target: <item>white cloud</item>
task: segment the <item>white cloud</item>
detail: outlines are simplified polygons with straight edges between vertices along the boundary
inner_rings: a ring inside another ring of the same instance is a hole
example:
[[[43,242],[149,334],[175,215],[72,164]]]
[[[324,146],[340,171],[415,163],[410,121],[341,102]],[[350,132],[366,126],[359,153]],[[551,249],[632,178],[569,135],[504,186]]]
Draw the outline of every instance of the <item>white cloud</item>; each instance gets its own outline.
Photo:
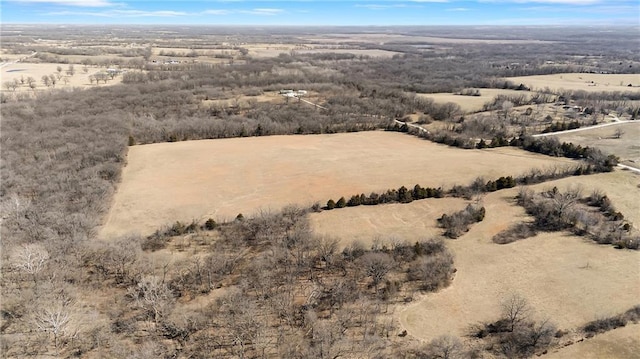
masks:
[[[16,3],[27,3],[25,4],[34,3],[45,3],[57,5],[73,6],[82,7],[106,7],[118,5],[107,0],[7,0]]]
[[[157,11],[128,10],[110,10],[108,11],[65,11],[51,12],[44,14],[51,16],[83,16],[106,17],[110,18],[123,17],[177,17],[191,15],[186,12],[165,10]]]
[[[458,7],[456,8],[452,8],[445,10],[448,11],[458,12],[471,11],[469,10],[471,9],[462,7]]]
[[[245,10],[239,11],[240,13],[256,15],[272,16],[284,13],[284,9],[268,8],[254,8],[256,9],[249,10]]]

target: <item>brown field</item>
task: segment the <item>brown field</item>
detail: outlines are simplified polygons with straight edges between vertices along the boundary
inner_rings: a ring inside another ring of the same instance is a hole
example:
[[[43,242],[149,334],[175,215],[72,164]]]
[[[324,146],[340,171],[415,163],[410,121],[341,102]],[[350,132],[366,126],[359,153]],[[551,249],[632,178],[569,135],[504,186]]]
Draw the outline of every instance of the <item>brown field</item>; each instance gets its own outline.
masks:
[[[288,54],[292,51],[301,54],[339,53],[344,54],[348,54],[361,55],[373,57],[382,57],[389,58],[396,54],[400,54],[398,52],[375,49],[355,49],[343,48],[321,47],[317,47],[313,45],[305,44],[267,44],[254,43],[241,45],[249,50],[249,55],[256,58],[276,57],[283,53]]]
[[[421,97],[431,98],[438,103],[444,103],[451,102],[459,105],[463,111],[468,113],[481,111],[486,103],[492,101],[497,95],[517,96],[524,95],[529,98],[532,96],[533,92],[504,89],[493,89],[484,88],[478,89],[480,92],[480,96],[468,96],[458,95],[451,93],[416,94]]]
[[[412,336],[425,340],[444,334],[465,335],[468,325],[496,319],[499,314],[501,298],[514,291],[527,298],[539,318],[549,317],[562,329],[572,329],[596,318],[620,313],[637,304],[640,291],[640,252],[617,250],[610,246],[601,246],[584,239],[563,233],[546,233],[507,245],[496,245],[491,240],[492,236],[512,224],[528,218],[522,208],[515,206],[512,201],[518,189],[510,189],[489,194],[481,201],[488,211],[484,221],[473,226],[469,233],[458,239],[447,241],[455,256],[456,276],[451,286],[439,292],[421,296],[414,303],[400,309],[399,322]],[[377,239],[399,239],[411,242],[438,234],[436,220],[441,214],[464,208],[464,203],[451,199],[429,199],[410,203],[369,207],[364,206],[323,212],[310,216],[314,231],[339,239],[344,245],[355,239],[366,245]],[[600,189],[610,197],[616,207],[633,223],[640,223],[640,212],[637,204],[640,200],[640,176],[628,171],[618,170],[612,173],[567,178],[533,186],[537,190],[549,189],[555,186],[562,188],[583,188],[583,195],[587,195],[594,189]]]
[[[625,123],[612,126],[603,127],[557,135],[558,139],[565,142],[571,142],[585,146],[590,146],[600,148],[605,152],[617,155],[624,164],[638,168],[640,168],[640,121],[635,123]],[[624,133],[619,139],[614,137],[614,133],[617,129],[621,129]]]
[[[46,88],[41,79],[43,75],[49,75],[57,73],[57,68],[59,65],[63,69],[62,73],[69,81],[67,85],[61,78],[54,87],[57,89],[62,88],[85,87],[96,86],[94,82],[93,86],[89,80],[89,76],[98,72],[105,70],[105,68],[99,69],[95,67],[90,67],[88,73],[85,74],[82,70],[82,65],[75,64],[75,76],[67,76],[65,72],[68,68],[68,64],[42,63],[13,63],[0,68],[1,78],[2,83],[23,77],[26,78],[30,76],[36,80],[37,90],[48,89],[52,89],[53,87]],[[109,80],[106,85],[112,85],[121,83],[123,76],[116,76],[113,80]],[[25,84],[16,88],[16,92],[21,91],[31,91],[27,84]],[[9,92],[3,86],[2,92]],[[102,81],[99,86],[106,86]]]
[[[640,87],[640,74],[601,74],[579,73],[566,73],[564,74],[542,75],[531,76],[511,77],[506,79],[518,84],[522,83],[534,90],[542,90],[547,87],[553,90],[582,90],[591,92],[614,91],[628,91],[639,92],[638,87]],[[627,87],[630,83],[633,87]]]
[[[586,340],[552,352],[544,357],[550,359],[566,359],[570,358],[591,359],[638,358],[640,351],[640,324],[628,324],[627,326],[613,330]]]
[[[354,242],[358,242],[367,247],[371,246],[376,240],[385,243],[398,241],[411,243],[422,239],[435,237],[441,235],[442,231],[437,225],[436,219],[444,213],[449,213],[463,209],[468,202],[459,198],[443,198],[416,201],[410,204],[392,204],[372,206],[349,207],[342,209],[309,214],[310,222],[315,233],[321,236],[332,237],[339,240],[341,247],[345,247]]]
[[[251,214],[260,209],[278,210],[288,204],[310,205],[316,201],[326,202],[330,198],[336,200],[341,196],[385,190],[391,187],[420,185],[434,187],[468,183],[480,175],[491,178],[522,173],[533,167],[540,168],[573,162],[567,160],[532,154],[511,148],[479,150],[462,150],[436,144],[403,134],[378,131],[332,135],[277,136],[155,144],[130,147],[126,166],[106,223],[101,231],[103,236],[121,235],[132,232],[149,233],[161,226],[178,221],[202,220],[210,217],[220,220],[233,218],[238,213]]]

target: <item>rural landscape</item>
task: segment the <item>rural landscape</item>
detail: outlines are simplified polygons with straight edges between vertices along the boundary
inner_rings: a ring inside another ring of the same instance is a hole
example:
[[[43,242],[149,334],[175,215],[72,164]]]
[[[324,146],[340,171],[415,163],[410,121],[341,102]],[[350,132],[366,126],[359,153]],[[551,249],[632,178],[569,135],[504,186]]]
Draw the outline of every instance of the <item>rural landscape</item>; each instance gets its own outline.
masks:
[[[3,23],[0,29],[1,123],[0,146],[1,264],[0,353],[7,358],[617,358],[638,358],[640,347],[640,41],[637,27],[346,26],[338,27],[257,27],[129,25],[23,25]]]

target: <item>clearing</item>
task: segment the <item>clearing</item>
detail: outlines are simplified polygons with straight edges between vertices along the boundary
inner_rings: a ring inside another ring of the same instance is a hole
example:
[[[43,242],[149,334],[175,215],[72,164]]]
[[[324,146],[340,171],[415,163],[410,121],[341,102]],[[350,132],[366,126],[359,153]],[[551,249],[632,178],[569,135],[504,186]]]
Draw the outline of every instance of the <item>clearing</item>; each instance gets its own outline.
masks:
[[[418,96],[432,99],[437,103],[444,103],[451,102],[459,105],[464,112],[469,113],[482,111],[485,104],[491,102],[497,95],[514,96],[519,96],[524,95],[528,100],[536,92],[524,91],[520,91],[505,89],[478,88],[477,90],[480,92],[480,96],[473,96],[459,95],[452,93],[442,93],[418,94]]]
[[[488,212],[483,222],[473,225],[468,233],[456,240],[446,241],[455,256],[456,276],[451,286],[439,292],[420,296],[411,305],[401,307],[400,323],[411,335],[426,341],[443,334],[465,335],[469,326],[478,322],[495,320],[499,316],[500,299],[513,292],[519,293],[529,301],[539,317],[549,317],[561,329],[572,329],[596,318],[622,313],[637,303],[640,292],[640,251],[619,250],[564,233],[542,233],[535,237],[504,245],[493,244],[491,237],[512,224],[529,218],[521,207],[515,206],[513,199],[517,192],[516,188],[487,194],[482,202]],[[436,227],[436,220],[440,215],[464,208],[465,201],[446,198],[415,201],[409,204],[384,205],[372,207],[363,206],[311,214],[311,222],[316,232],[339,239],[344,246],[354,239],[367,245],[378,239],[399,239],[411,242],[442,233]],[[611,173],[566,178],[532,186],[537,191],[557,186],[562,190],[566,188],[582,188],[586,197],[594,188],[605,192],[617,208],[633,223],[640,223],[640,215],[637,205],[640,195],[640,176],[627,171],[617,170]]]
[[[621,163],[640,169],[640,142],[637,141],[640,139],[640,120],[639,122],[623,123],[616,125],[557,135],[557,138],[562,142],[571,142],[585,146],[589,146],[599,148],[605,152],[614,154],[620,158]],[[622,135],[618,139],[616,131],[621,129]]]
[[[640,85],[640,74],[602,74],[580,73],[562,73],[564,74],[541,75],[514,77],[506,78],[516,84],[524,84],[534,90],[543,90],[548,87],[550,89],[555,91],[562,90],[582,90],[592,92],[600,92],[604,91],[609,92],[615,91],[628,92],[637,92]],[[627,86],[631,83],[632,87]]]
[[[26,79],[31,76],[36,80],[37,90],[52,89],[99,86],[105,86],[104,81],[98,85],[90,83],[89,76],[105,70],[105,68],[90,67],[87,74],[82,71],[83,65],[79,64],[74,64],[75,73],[72,77],[65,74],[69,64],[45,63],[24,63],[20,62],[5,65],[1,69],[1,77],[3,82],[18,80],[22,78]],[[55,87],[46,87],[42,81],[43,75],[52,75],[57,73],[57,66],[62,67],[62,78],[56,83]],[[121,83],[123,77],[119,75],[108,81],[106,85],[112,85]],[[16,92],[23,92],[32,91],[26,83],[17,88]],[[9,92],[3,88],[2,90]]]
[[[478,176],[493,178],[524,173],[530,169],[572,164],[571,160],[528,153],[514,148],[502,148],[479,150],[464,150],[436,144],[401,133],[378,131],[356,133],[300,136],[276,136],[195,141],[154,144],[130,147],[126,166],[106,222],[101,232],[102,236],[115,236],[135,232],[147,235],[162,226],[178,221],[202,220],[210,217],[219,220],[230,220],[240,213],[249,215],[259,210],[278,210],[288,204],[310,205],[318,200],[323,204],[330,198],[336,200],[340,197],[419,184],[432,187],[449,187],[455,184],[467,184]]]

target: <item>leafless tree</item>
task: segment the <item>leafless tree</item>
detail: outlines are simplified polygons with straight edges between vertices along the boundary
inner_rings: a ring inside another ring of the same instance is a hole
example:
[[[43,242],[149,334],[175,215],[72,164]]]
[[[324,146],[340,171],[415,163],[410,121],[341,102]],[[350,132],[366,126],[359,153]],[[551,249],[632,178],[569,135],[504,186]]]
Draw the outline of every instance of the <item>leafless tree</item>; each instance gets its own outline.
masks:
[[[15,91],[18,86],[18,84],[17,80],[13,80],[15,81],[7,81],[3,83],[3,87],[7,90],[10,90]]]
[[[49,77],[51,85],[54,87],[55,87],[55,86],[59,79],[60,78],[55,75],[56,74],[51,74]]]
[[[161,278],[154,276],[147,276],[142,278],[136,286],[129,289],[129,296],[133,299],[137,306],[150,312],[155,325],[156,330],[161,319],[163,319],[168,313],[174,302],[173,294],[166,284],[162,282]]]
[[[65,303],[56,305],[52,308],[44,308],[37,312],[34,317],[35,324],[39,330],[52,334],[54,339],[54,345],[57,356],[60,345],[60,339],[70,333],[71,312],[68,303]]]
[[[35,286],[37,287],[38,283],[38,277],[40,273],[44,268],[49,258],[49,254],[47,250],[39,244],[28,244],[21,247],[14,256],[14,266],[19,270],[30,275],[31,276]]]
[[[621,128],[619,127],[614,131],[613,136],[614,138],[618,139],[622,138],[622,137],[625,133],[625,131]]]
[[[30,77],[27,77],[26,81],[28,85],[32,90],[35,89],[36,85],[36,81],[33,77],[29,76]]]
[[[424,352],[427,358],[438,359],[457,359],[463,357],[463,345],[461,341],[456,337],[449,335],[444,335],[430,341],[426,346]]]
[[[501,304],[502,310],[502,316],[506,323],[508,331],[513,332],[516,327],[520,324],[528,320],[531,311],[527,301],[521,296],[517,294],[513,293],[506,298]]]
[[[385,253],[379,252],[375,252],[371,253],[367,253],[360,258],[360,263],[366,275],[372,279],[372,283],[376,290],[380,282],[382,282],[386,276],[393,267],[394,261],[392,257]]]

